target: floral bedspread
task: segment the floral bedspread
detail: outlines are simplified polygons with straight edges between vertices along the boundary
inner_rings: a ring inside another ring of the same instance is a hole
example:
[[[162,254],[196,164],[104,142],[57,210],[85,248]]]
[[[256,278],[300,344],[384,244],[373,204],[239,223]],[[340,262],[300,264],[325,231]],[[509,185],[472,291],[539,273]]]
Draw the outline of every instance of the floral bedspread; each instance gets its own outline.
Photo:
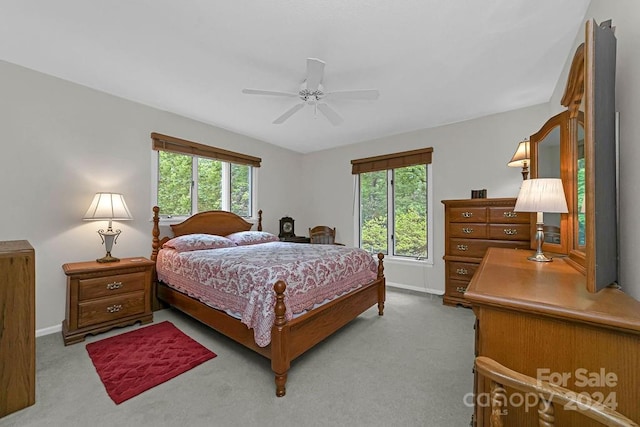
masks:
[[[159,280],[170,286],[215,308],[238,315],[242,322],[254,330],[255,342],[262,347],[267,346],[271,339],[271,331],[275,318],[274,308],[275,296],[273,285],[279,280],[283,280],[287,285],[285,293],[286,316],[289,321],[297,314],[375,280],[377,276],[377,264],[373,257],[364,250],[336,245],[318,245],[281,242],[271,242],[253,245],[185,252],[180,253],[172,249],[160,249],[157,261],[157,272]]]

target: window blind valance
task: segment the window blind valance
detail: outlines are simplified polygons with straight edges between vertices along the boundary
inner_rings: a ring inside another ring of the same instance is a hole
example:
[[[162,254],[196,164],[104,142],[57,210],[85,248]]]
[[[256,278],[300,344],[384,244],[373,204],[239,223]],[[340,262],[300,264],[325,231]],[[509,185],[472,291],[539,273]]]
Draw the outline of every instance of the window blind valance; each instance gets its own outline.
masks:
[[[421,164],[431,164],[433,148],[429,147],[422,149],[414,150],[366,158],[351,160],[352,168],[352,174],[358,174],[362,173],[393,169]]]
[[[151,135],[153,146],[152,148],[157,151],[166,151],[197,156],[256,167],[260,167],[261,163],[261,158],[256,157],[234,152],[227,150],[206,145],[182,139],[153,132]]]

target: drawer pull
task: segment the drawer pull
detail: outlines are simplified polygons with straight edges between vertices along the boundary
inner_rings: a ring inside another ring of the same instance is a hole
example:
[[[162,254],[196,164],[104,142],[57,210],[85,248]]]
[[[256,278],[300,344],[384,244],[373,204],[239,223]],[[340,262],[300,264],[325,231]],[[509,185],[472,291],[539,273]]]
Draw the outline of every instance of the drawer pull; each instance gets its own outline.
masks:
[[[456,273],[460,275],[466,275],[468,274],[468,270],[464,268],[458,268],[457,270],[456,268]]]
[[[473,233],[474,229],[469,227],[466,227],[462,229],[463,233],[468,234],[469,234]]]
[[[468,250],[468,246],[467,245],[459,244],[458,243],[457,248],[458,250],[462,251],[466,251]]]
[[[122,288],[123,285],[122,282],[113,282],[107,284],[106,287],[109,290],[114,290]]]
[[[503,216],[507,218],[516,218],[518,216],[516,212],[510,211],[508,211],[503,213]]]
[[[503,229],[504,234],[507,235],[517,235],[517,229]]]
[[[456,286],[456,291],[460,293],[465,293],[466,291],[466,287],[458,286],[457,288]]]
[[[473,212],[470,212],[466,211],[462,213],[462,217],[467,218],[471,218],[473,216]]]
[[[122,305],[120,304],[114,304],[114,305],[107,307],[107,312],[111,313],[115,313],[120,311],[122,309]]]

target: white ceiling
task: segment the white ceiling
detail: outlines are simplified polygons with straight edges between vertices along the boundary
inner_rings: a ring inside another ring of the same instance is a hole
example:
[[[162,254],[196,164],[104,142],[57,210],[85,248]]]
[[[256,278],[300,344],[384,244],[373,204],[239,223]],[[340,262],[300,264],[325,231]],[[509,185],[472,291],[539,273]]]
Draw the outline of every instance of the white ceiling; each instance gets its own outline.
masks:
[[[578,31],[582,31],[589,0],[208,0],[132,0],[122,1],[67,0],[0,0],[0,59],[294,150],[305,153],[413,130],[432,127],[546,102],[551,96]],[[297,92],[305,76],[308,56],[326,61],[324,85],[326,91],[378,89],[381,97],[374,101],[335,100],[327,101],[345,120],[340,126],[333,126],[321,115],[314,117],[313,106],[306,106],[280,126],[271,123],[299,99],[242,94],[243,88]]]

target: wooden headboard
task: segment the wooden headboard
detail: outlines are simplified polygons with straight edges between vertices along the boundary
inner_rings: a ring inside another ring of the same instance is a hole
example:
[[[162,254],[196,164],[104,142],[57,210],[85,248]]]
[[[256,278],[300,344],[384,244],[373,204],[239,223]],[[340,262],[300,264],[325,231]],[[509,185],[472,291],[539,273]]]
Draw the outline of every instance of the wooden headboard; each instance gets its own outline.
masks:
[[[184,221],[170,226],[174,236],[199,233],[226,236],[232,233],[242,231],[249,231],[253,225],[234,213],[225,211],[215,210],[198,213],[188,218]],[[165,237],[159,239],[160,232],[159,227],[159,207],[155,206],[153,209],[153,222],[154,222],[152,234],[152,251],[151,260],[156,261],[158,251],[164,242],[168,241],[171,237]],[[257,230],[262,232],[262,210],[258,210],[258,219]]]

